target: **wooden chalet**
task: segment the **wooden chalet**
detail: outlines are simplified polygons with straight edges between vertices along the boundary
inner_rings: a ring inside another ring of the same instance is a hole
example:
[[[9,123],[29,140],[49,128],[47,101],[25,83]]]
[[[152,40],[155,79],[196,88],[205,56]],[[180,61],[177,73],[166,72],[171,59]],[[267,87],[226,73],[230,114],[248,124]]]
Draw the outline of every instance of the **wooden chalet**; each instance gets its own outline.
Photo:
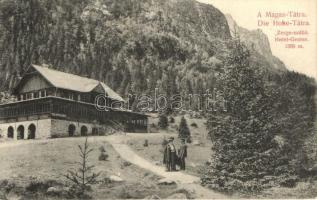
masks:
[[[148,119],[146,115],[125,110],[120,105],[124,104],[124,99],[105,84],[99,81],[55,70],[43,66],[31,65],[15,88],[13,94],[17,101],[0,105],[0,133],[3,137],[18,139],[27,139],[44,138],[109,134],[115,131],[138,132],[147,132]],[[101,95],[106,99],[105,103],[106,109],[102,110],[96,108],[95,102],[97,95]]]

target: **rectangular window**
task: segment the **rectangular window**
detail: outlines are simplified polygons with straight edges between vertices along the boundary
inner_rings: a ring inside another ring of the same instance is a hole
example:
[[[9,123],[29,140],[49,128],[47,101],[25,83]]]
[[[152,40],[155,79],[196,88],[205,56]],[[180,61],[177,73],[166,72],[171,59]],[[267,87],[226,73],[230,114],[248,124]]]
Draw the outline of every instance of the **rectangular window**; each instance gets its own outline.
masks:
[[[27,101],[28,100],[32,98],[32,93],[27,93],[26,96]]]
[[[71,93],[69,93],[69,99],[73,100],[74,98],[73,94]]]
[[[39,92],[39,97],[42,98],[46,96],[46,90],[43,90]]]

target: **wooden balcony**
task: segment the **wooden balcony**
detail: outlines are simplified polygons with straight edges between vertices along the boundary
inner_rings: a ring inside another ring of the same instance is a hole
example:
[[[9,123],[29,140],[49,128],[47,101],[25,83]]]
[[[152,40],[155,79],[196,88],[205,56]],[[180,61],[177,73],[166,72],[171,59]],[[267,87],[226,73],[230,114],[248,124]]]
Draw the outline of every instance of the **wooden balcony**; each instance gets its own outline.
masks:
[[[136,129],[143,128],[147,127],[147,116],[139,113],[135,113],[128,111],[122,110],[118,110],[110,109],[106,111],[98,111],[94,104],[86,103],[62,98],[58,97],[49,96],[49,97],[40,98],[23,101],[4,104],[0,105],[0,120],[6,120],[37,115],[44,115],[46,114],[53,118],[59,118],[68,120],[72,120],[90,122],[97,122],[106,124],[112,121],[116,121],[116,123],[120,123],[125,125],[125,127],[135,127]]]

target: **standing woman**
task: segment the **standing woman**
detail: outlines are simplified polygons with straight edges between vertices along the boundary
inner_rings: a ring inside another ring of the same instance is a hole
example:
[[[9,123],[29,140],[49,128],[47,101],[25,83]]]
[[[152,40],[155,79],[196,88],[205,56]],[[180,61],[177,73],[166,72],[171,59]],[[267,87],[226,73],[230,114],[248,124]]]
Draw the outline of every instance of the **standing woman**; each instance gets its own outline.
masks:
[[[179,158],[180,170],[185,170],[186,166],[185,168],[185,159],[187,156],[187,146],[185,142],[185,139],[181,139],[181,145],[179,151]]]
[[[170,137],[168,140],[169,143],[166,146],[164,150],[164,154],[163,163],[165,164],[167,172],[168,171],[176,171],[176,161],[177,157],[176,150],[175,146],[173,142],[174,141],[174,137]]]

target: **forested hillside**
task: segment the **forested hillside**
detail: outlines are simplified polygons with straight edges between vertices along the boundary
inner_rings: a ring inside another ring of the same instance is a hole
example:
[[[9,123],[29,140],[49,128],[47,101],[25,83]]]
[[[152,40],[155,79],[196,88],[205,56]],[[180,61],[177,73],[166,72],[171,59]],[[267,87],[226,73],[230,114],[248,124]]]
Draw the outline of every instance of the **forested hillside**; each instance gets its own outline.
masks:
[[[94,78],[104,81],[115,90],[124,96],[130,92],[151,94],[155,87],[161,88],[161,93],[166,94],[184,93],[199,94],[214,87],[217,83],[218,74],[222,72],[224,62],[228,53],[227,48],[227,42],[231,37],[230,31],[225,16],[218,10],[211,5],[202,4],[192,0],[158,0],[80,0],[1,0],[0,14],[1,18],[0,33],[0,72],[1,90],[11,89],[25,70],[31,63],[49,65],[60,70]],[[262,69],[270,71],[285,70],[274,66],[258,53],[253,51],[253,62],[260,64]]]

